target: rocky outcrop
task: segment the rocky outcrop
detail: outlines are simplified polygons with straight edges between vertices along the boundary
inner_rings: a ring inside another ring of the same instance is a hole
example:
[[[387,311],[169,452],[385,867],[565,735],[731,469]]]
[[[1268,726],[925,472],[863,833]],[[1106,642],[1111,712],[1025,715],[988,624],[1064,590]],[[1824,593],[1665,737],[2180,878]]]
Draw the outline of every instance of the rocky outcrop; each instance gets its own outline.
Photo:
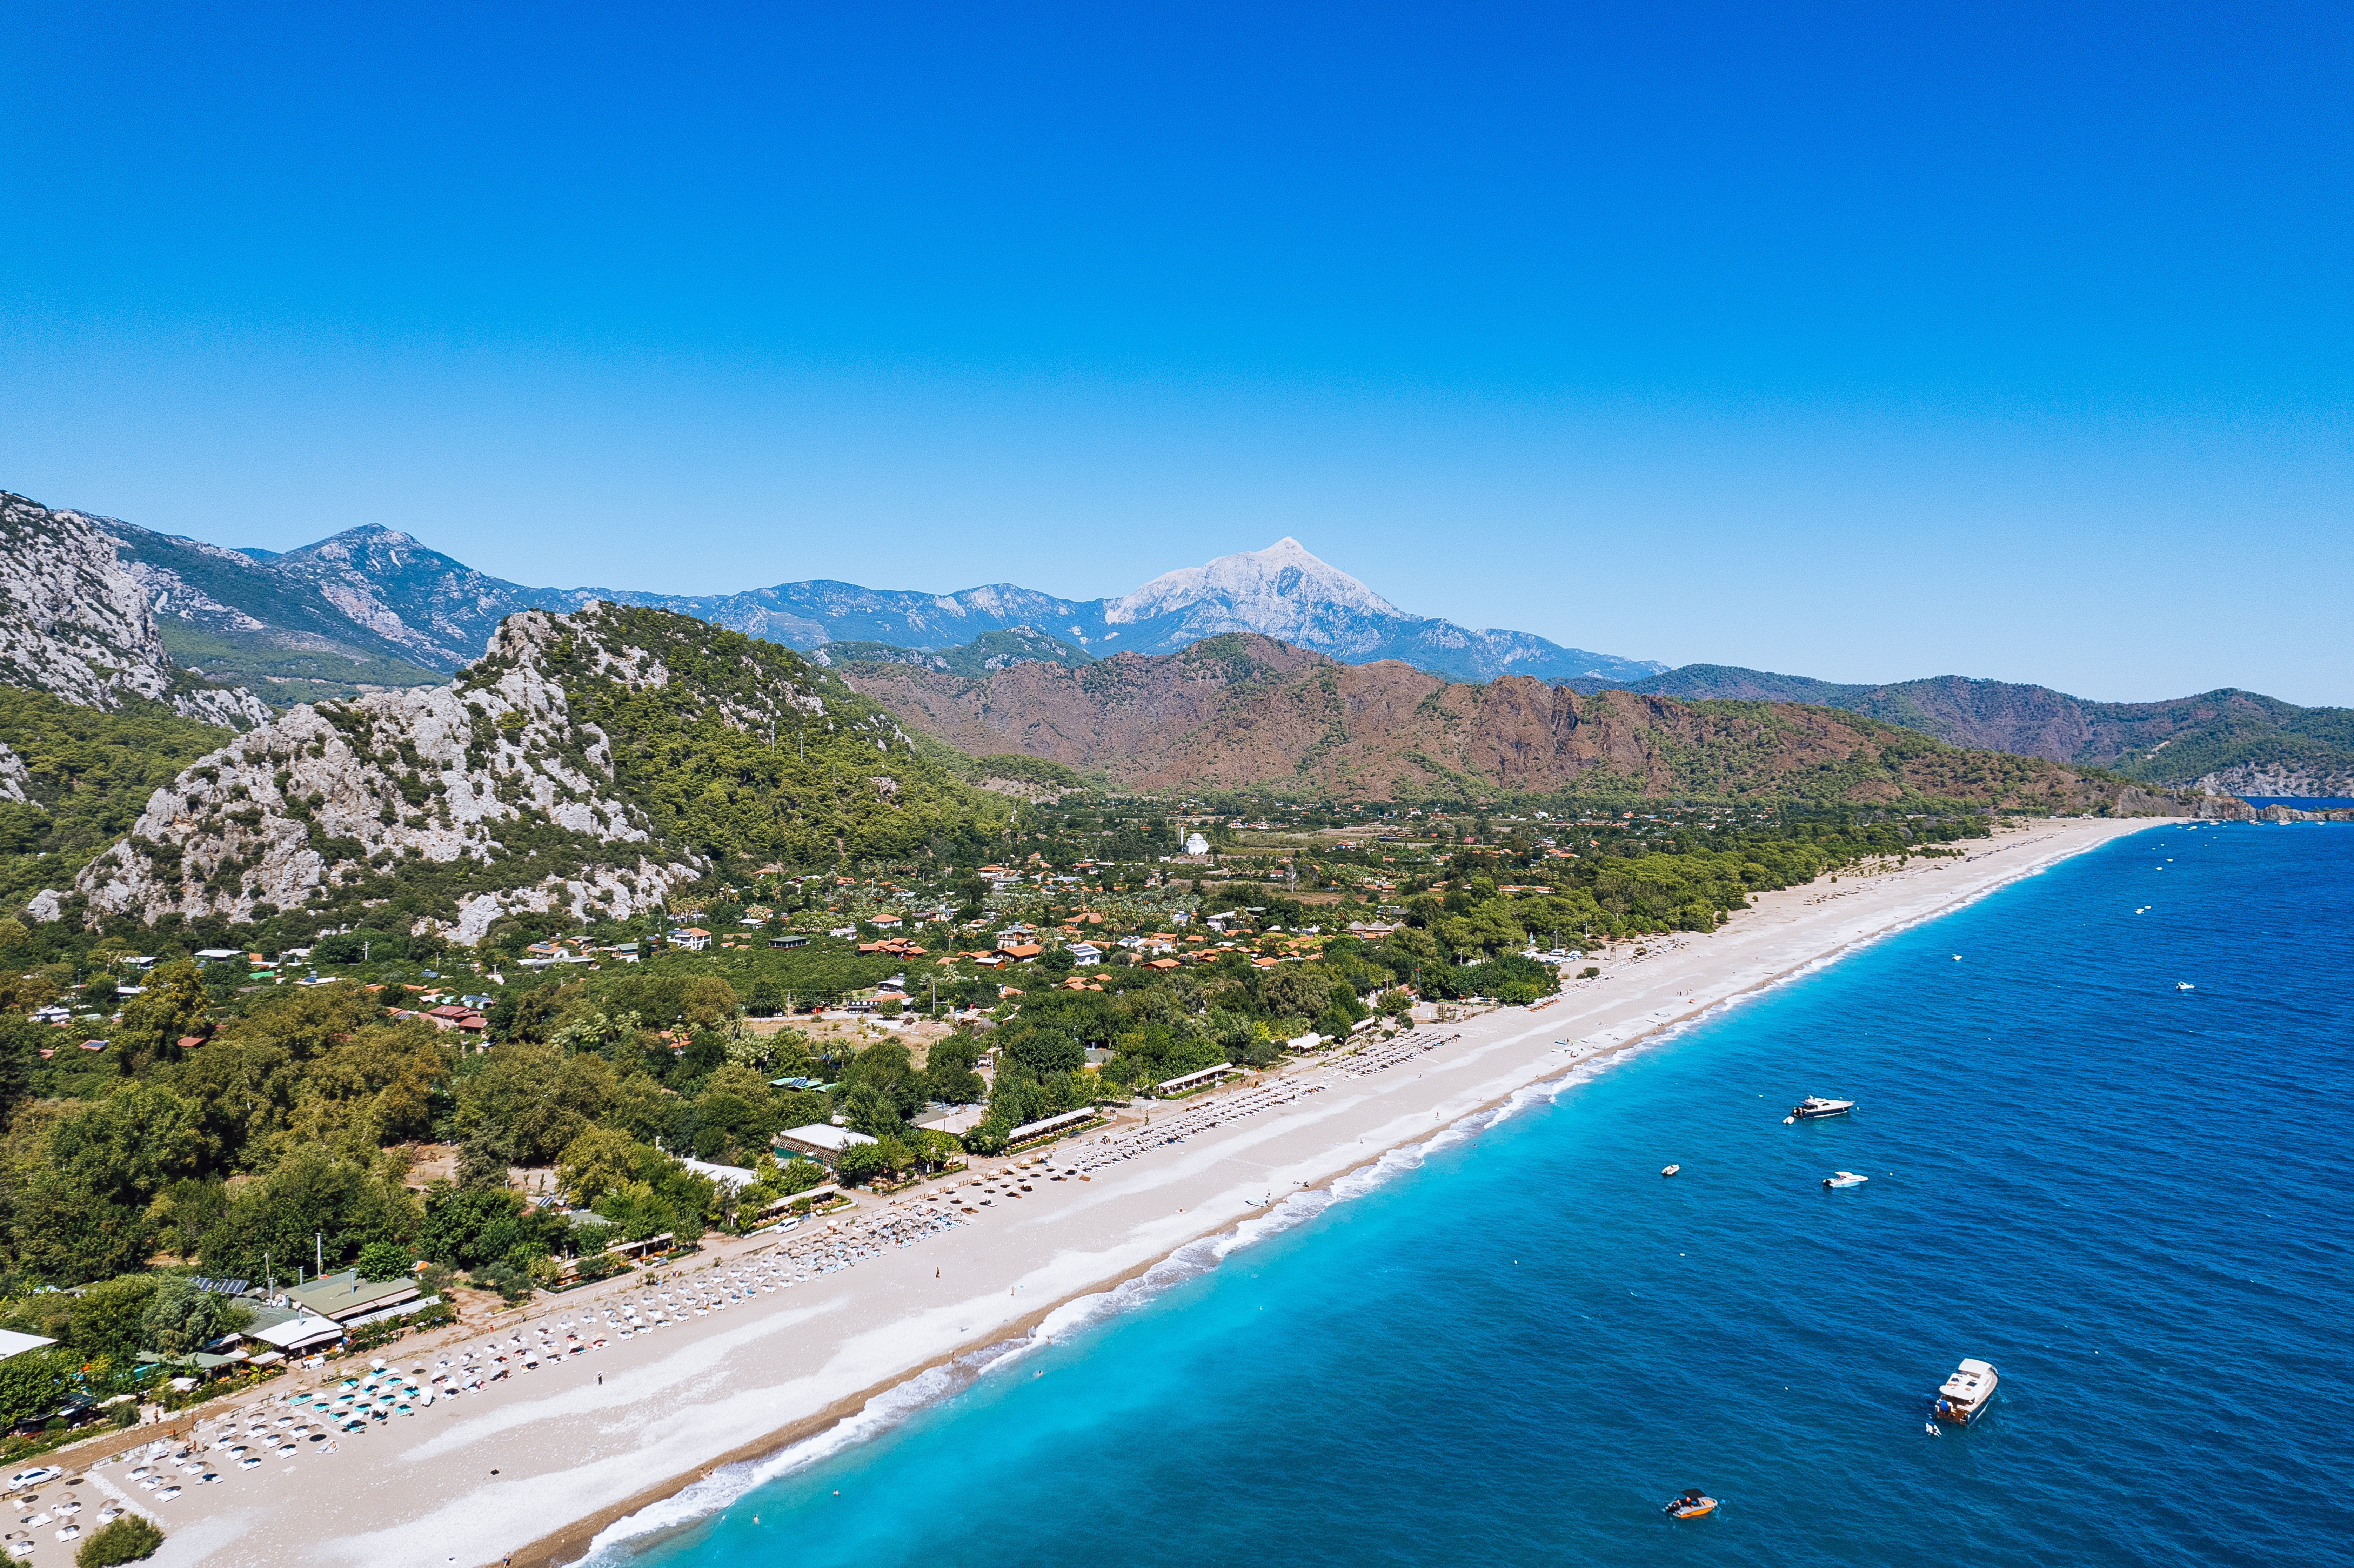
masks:
[[[2320,799],[2354,797],[2354,767],[2319,759],[2296,763],[2243,764],[2211,772],[2195,780],[2197,788],[2213,793],[2243,797]]]
[[[2354,810],[2334,809],[2317,810],[2306,810],[2275,804],[2252,813],[2255,820],[2272,823],[2340,823],[2354,822]]]
[[[173,669],[142,588],[120,562],[114,543],[90,518],[79,513],[52,511],[19,495],[0,492],[0,683],[46,691],[80,706],[116,710],[131,696],[167,703],[183,715],[233,728],[267,723],[270,708],[250,692],[206,684]]]
[[[2111,808],[2112,814],[2121,816],[2182,816],[2209,821],[2249,821],[2256,818],[2256,810],[2243,800],[2230,796],[2190,791],[2153,791],[2130,784],[2120,789]]]
[[[338,885],[407,862],[449,868],[456,916],[444,923],[457,939],[472,942],[500,913],[524,908],[628,916],[663,901],[672,887],[703,874],[699,857],[656,843],[645,810],[616,793],[610,742],[601,727],[572,713],[566,688],[547,668],[554,644],[598,677],[632,690],[664,686],[671,673],[639,651],[598,641],[592,617],[514,615],[499,630],[482,665],[445,688],[371,694],[345,703],[304,705],[207,755],[155,794],[129,837],[95,859],[76,884],[93,916],[216,915],[240,921],[328,898]]]
[[[0,801],[37,805],[29,793],[30,779],[21,758],[5,743],[0,743]]]

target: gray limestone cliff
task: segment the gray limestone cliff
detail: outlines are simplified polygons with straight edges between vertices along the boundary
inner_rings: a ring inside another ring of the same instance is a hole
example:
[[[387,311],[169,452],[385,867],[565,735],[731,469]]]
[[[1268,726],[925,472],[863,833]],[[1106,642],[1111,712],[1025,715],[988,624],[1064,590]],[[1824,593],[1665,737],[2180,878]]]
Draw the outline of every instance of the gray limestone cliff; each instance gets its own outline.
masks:
[[[243,688],[213,686],[173,667],[142,586],[122,564],[114,542],[88,517],[71,511],[53,511],[20,496],[0,491],[0,683],[46,691],[80,706],[116,710],[133,696],[165,703],[184,716],[238,729],[269,722],[268,705]]]
[[[657,842],[645,811],[617,796],[610,744],[603,729],[573,715],[565,687],[548,673],[546,652],[560,639],[576,667],[585,647],[595,677],[633,690],[665,685],[670,673],[642,651],[596,641],[587,616],[513,615],[497,630],[476,674],[443,687],[374,694],[345,702],[302,705],[203,758],[154,796],[129,836],[90,863],[76,884],[92,916],[217,915],[240,921],[326,899],[334,888],[408,862],[443,869],[456,919],[412,921],[473,943],[500,914],[522,908],[625,917],[663,902],[671,887],[703,874],[699,858]]]

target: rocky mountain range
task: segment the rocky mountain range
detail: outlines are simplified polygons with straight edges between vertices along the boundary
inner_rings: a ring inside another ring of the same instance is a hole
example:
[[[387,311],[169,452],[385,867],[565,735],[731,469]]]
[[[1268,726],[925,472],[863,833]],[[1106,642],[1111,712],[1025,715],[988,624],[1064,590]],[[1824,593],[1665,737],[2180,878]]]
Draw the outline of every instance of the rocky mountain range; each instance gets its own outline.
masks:
[[[1366,800],[1554,792],[1638,798],[1790,798],[1882,805],[1918,800],[1966,800],[2033,810],[2158,807],[2158,797],[2038,758],[1953,747],[1903,727],[1818,706],[1761,703],[1694,703],[1614,689],[1589,694],[1522,675],[1479,684],[1448,682],[1394,660],[1355,665],[1257,635],[1232,634],[1201,641],[1172,655],[1119,654],[1078,668],[1031,662],[974,678],[905,664],[858,663],[847,679],[904,722],[970,754],[1013,753],[1055,761],[1123,789],[1145,790],[1281,788]]]
[[[366,686],[428,683],[476,656],[504,616],[530,608],[567,612],[599,599],[672,610],[809,652],[843,641],[935,652],[970,644],[985,633],[1022,630],[1097,655],[1118,651],[1163,652],[1230,630],[1264,632],[1353,662],[1395,657],[1458,680],[1483,680],[1503,673],[1632,682],[1667,666],[1564,647],[1524,632],[1473,629],[1402,610],[1291,540],[1169,573],[1127,594],[1092,600],[1071,600],[1004,583],[942,594],[812,579],[724,595],[677,596],[608,588],[530,588],[484,575],[397,530],[361,526],[287,553],[219,547],[105,517],[88,520],[113,540],[185,659],[280,692],[286,700]]]
[[[477,653],[505,616],[530,608],[568,612],[602,600],[664,609],[806,652],[821,665],[878,659],[971,678],[1030,659],[1072,667],[1122,651],[1157,655],[1231,632],[1266,635],[1352,665],[1393,660],[1459,683],[1521,674],[1591,693],[1617,687],[1649,695],[1806,703],[1835,707],[1970,747],[1988,747],[2115,770],[2148,783],[2239,793],[2340,795],[2354,791],[2354,710],[2303,707],[2231,689],[2155,704],[2092,703],[2041,686],[1949,676],[1878,685],[1844,684],[1721,665],[1665,666],[1569,649],[1519,632],[1470,629],[1405,611],[1291,540],[1168,573],[1125,595],[1077,602],[1002,583],[943,594],[812,580],[720,596],[662,596],[624,589],[528,588],[482,574],[396,530],[360,527],[291,552],[236,550],[6,497],[7,527],[33,530],[0,581],[0,676],[84,702],[110,690],[157,695],[220,723],[254,723],[253,700],[207,694],[221,683],[240,684],[277,704],[440,683]]]
[[[77,705],[114,711],[134,698],[164,704],[180,715],[234,728],[267,722],[268,705],[247,691],[216,684],[174,664],[142,586],[120,560],[116,547],[92,519],[78,513],[52,511],[16,494],[0,492],[0,683],[48,692]]]
[[[2354,709],[2302,707],[2253,693],[2226,688],[2180,699],[2136,704],[2085,701],[2043,686],[1950,676],[1879,685],[1844,684],[1722,665],[1689,665],[1627,685],[1624,690],[1690,700],[1727,699],[1813,704],[1846,710],[1930,735],[1956,746],[1991,748],[2114,771],[2138,780],[2235,795],[2334,797],[2354,795]],[[1582,680],[1580,689],[1601,690],[1606,683]]]
[[[687,598],[599,589],[570,590],[676,610],[807,651],[838,641],[871,641],[924,650],[956,648],[988,631],[1026,628],[1100,657],[1117,652],[1169,652],[1206,637],[1244,630],[1275,636],[1352,662],[1394,657],[1454,679],[1478,681],[1511,672],[1563,681],[1578,676],[1627,682],[1666,670],[1662,663],[1566,648],[1524,632],[1470,629],[1398,609],[1352,577],[1322,562],[1288,536],[1265,550],[1235,554],[1164,575],[1126,595],[1091,600],[1068,600],[1003,583],[940,595],[821,581],[787,584],[739,595]]]

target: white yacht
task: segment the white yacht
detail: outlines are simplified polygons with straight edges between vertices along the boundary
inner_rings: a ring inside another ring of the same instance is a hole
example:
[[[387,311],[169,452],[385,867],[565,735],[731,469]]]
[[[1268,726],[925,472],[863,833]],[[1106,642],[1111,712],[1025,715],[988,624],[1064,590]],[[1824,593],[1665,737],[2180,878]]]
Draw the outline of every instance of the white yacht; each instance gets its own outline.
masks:
[[[1830,1177],[1824,1178],[1822,1184],[1828,1189],[1843,1188],[1862,1184],[1870,1180],[1867,1176],[1844,1171],[1838,1171]]]
[[[1976,1359],[1963,1359],[1940,1389],[1932,1412],[1938,1420],[1966,1425],[1975,1421],[1989,1405],[1999,1384],[1997,1371],[1990,1363]]]
[[[1851,1100],[1825,1098],[1809,1095],[1796,1107],[1786,1119],[1786,1125],[1803,1120],[1848,1115],[1854,1108],[1855,1103]]]

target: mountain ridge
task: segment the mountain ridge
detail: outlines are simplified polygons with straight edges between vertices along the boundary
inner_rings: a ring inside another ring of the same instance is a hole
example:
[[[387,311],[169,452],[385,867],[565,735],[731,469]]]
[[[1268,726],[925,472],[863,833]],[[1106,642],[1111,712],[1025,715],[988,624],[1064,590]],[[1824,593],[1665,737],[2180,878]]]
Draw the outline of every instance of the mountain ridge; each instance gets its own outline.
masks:
[[[1691,699],[1794,701],[1838,708],[1928,734],[1950,744],[2009,751],[2076,766],[2097,767],[2145,782],[2230,794],[2339,796],[2354,793],[2354,708],[2308,708],[2232,687],[2151,703],[2107,703],[2077,698],[2046,686],[1949,675],[1873,685],[1841,683],[1723,665],[1688,665],[1623,686],[1637,693]],[[1581,689],[1602,689],[1606,683],[1579,683]]]
[[[1591,694],[1516,674],[1479,685],[1449,682],[1392,660],[1355,665],[1254,634],[1226,634],[1166,655],[1119,654],[1076,669],[1031,662],[971,679],[912,665],[858,664],[846,678],[901,721],[970,755],[1023,754],[1093,774],[1113,788],[1149,790],[1279,788],[1358,800],[1528,794],[1742,800],[1793,797],[1853,806],[1956,800],[2028,810],[2192,809],[2135,787],[2038,758],[1953,747],[1912,730],[1820,705],[1725,701],[1693,703],[1617,688]]]
[[[1166,572],[1128,593],[1095,600],[1070,600],[1002,582],[941,594],[814,579],[723,595],[680,596],[599,588],[533,588],[486,576],[395,529],[367,524],[288,552],[228,549],[84,514],[58,513],[111,539],[121,566],[139,586],[162,648],[190,675],[238,682],[278,704],[438,683],[475,655],[505,616],[533,607],[567,614],[600,600],[671,610],[796,649],[823,666],[848,659],[903,657],[963,675],[1018,658],[1171,652],[1209,636],[1267,634],[1354,664],[1394,659],[1447,680],[1469,683],[1522,674],[1590,692],[1617,687],[1660,696],[1813,702],[1956,743],[2109,768],[2146,782],[2234,793],[2339,795],[2354,791],[2354,710],[2300,707],[2231,688],[2150,704],[2097,704],[2042,686],[1949,676],[1876,684],[1841,683],[1724,665],[1665,666],[1563,647],[1532,635],[1411,615],[1287,535],[1270,546]],[[119,588],[95,595],[100,620],[137,619]]]
[[[1666,670],[1665,664],[1566,647],[1528,632],[1467,627],[1400,609],[1359,580],[1316,557],[1294,538],[1164,573],[1128,593],[1077,601],[1002,582],[941,593],[811,579],[716,595],[673,595],[604,587],[529,587],[490,577],[393,527],[365,524],[286,552],[226,548],[115,519],[94,517],[140,578],[153,606],[189,652],[303,695],[292,683],[344,678],[345,688],[429,683],[475,658],[504,617],[527,608],[570,613],[599,599],[675,611],[808,652],[843,640],[931,651],[963,646],[982,633],[1029,628],[1091,652],[1168,652],[1204,637],[1241,630],[1278,635],[1355,662],[1396,656],[1458,680],[1507,673],[1628,681]]]

